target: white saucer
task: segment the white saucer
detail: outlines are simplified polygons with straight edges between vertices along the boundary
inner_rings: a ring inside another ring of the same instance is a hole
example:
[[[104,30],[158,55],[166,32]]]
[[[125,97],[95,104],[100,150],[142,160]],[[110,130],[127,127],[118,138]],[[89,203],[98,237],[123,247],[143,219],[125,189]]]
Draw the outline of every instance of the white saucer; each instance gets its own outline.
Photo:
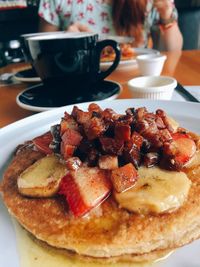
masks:
[[[58,87],[54,88],[49,91],[49,89],[45,88],[44,84],[40,84],[30,87],[17,95],[16,100],[17,104],[21,107],[28,110],[39,112],[44,111],[71,104],[94,101],[107,100],[112,100],[116,99],[121,92],[122,88],[120,84],[112,81],[102,81],[92,86],[92,91],[88,93],[87,88],[82,88],[79,92],[75,94],[71,91],[67,90],[64,94],[62,88],[58,94]]]
[[[40,77],[38,77],[34,69],[30,68],[22,71],[17,72],[14,76],[14,77],[17,81],[24,82],[41,82],[41,81]]]

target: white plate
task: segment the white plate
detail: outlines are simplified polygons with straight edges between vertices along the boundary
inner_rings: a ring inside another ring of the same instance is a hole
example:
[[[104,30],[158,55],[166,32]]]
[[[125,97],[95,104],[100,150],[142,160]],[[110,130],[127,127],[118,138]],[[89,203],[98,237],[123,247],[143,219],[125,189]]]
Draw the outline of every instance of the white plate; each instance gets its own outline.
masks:
[[[60,108],[37,114],[14,123],[4,128],[0,129],[0,148],[1,146],[0,154],[0,173],[2,177],[4,171],[11,158],[16,146],[21,143],[47,131],[51,125],[58,123],[63,115],[64,111],[71,112],[73,105],[69,106]],[[161,108],[168,112],[168,114],[180,122],[181,126],[185,127],[200,134],[200,107],[199,103],[183,102],[155,101],[151,100],[138,99],[136,100],[130,99],[128,100],[100,101],[99,105],[103,108],[111,107],[116,111],[120,113],[125,111],[129,107],[135,107],[146,106],[150,111],[154,111],[158,108]],[[0,267],[19,267],[18,256],[16,250],[15,235],[11,221],[7,211],[2,203],[0,203]],[[161,267],[200,267],[200,259],[199,255],[200,251],[200,240],[194,242],[191,244],[179,249],[175,252],[166,260],[155,265]],[[85,110],[87,109],[88,103],[84,103],[77,106]]]
[[[154,54],[159,54],[161,53],[157,50],[148,48],[133,48],[134,51],[136,55]],[[120,60],[119,64],[117,68],[118,69],[122,69],[123,67],[123,69],[128,67],[137,66],[137,63],[135,57],[134,59],[126,60]],[[109,62],[102,62],[101,61],[100,66],[102,70],[105,70],[112,65],[112,61],[107,61]]]

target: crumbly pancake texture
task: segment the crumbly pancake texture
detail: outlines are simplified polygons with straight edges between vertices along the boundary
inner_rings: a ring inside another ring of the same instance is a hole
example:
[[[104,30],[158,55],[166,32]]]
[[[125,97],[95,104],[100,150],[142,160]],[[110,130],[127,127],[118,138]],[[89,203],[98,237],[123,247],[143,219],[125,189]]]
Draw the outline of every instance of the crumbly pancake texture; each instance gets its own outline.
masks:
[[[194,167],[185,171],[192,182],[188,198],[184,205],[175,212],[157,215],[140,216],[119,208],[116,203],[111,197],[104,202],[101,206],[95,209],[86,216],[81,218],[74,218],[68,210],[66,204],[61,197],[55,198],[40,199],[24,197],[18,193],[17,182],[17,178],[20,173],[35,161],[42,157],[41,153],[27,148],[16,155],[5,173],[1,187],[3,195],[3,199],[10,213],[19,221],[21,225],[31,233],[38,239],[44,241],[50,245],[59,248],[67,249],[82,255],[97,257],[110,257],[133,254],[138,256],[156,251],[165,250],[172,250],[196,239],[200,236],[200,164]]]

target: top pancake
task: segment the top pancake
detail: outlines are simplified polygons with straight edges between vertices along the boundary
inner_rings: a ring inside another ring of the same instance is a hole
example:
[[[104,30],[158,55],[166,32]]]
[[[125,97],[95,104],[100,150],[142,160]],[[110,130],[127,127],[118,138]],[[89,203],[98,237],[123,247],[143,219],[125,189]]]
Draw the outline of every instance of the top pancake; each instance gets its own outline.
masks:
[[[42,154],[27,148],[16,155],[4,175],[1,189],[4,201],[10,213],[30,232],[37,238],[55,247],[68,249],[76,252],[80,254],[96,257],[107,257],[118,256],[126,254],[143,254],[158,250],[166,250],[176,248],[192,241],[200,236],[200,164],[194,168],[186,170],[187,175],[191,179],[192,183],[188,198],[184,205],[175,212],[155,216],[155,215],[142,216],[131,213],[123,209],[119,209],[116,203],[111,197],[87,216],[83,218],[75,218],[69,213],[65,202],[60,197],[43,199],[28,198],[23,196],[18,193],[17,182],[18,175],[29,166],[38,159],[42,157]]]

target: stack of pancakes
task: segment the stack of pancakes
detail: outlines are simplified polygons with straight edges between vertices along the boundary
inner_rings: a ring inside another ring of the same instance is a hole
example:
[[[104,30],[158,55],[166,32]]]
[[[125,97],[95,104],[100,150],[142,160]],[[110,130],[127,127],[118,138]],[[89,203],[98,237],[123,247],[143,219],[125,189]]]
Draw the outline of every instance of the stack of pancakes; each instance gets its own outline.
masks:
[[[143,216],[128,211],[124,209],[120,209],[112,197],[108,198],[102,205],[92,211],[86,217],[74,218],[68,211],[67,205],[60,196],[52,198],[30,198],[22,196],[18,191],[17,182],[17,176],[23,171],[37,160],[43,156],[40,152],[31,149],[27,147],[16,155],[5,173],[1,187],[3,195],[3,199],[9,211],[27,231],[31,233],[36,239],[56,248],[61,249],[70,255],[81,257],[84,260],[105,262],[128,261],[152,261],[159,257],[200,237],[200,159],[196,161],[183,170],[192,182],[188,198],[184,204],[177,210],[171,213],[155,215],[147,215]]]

